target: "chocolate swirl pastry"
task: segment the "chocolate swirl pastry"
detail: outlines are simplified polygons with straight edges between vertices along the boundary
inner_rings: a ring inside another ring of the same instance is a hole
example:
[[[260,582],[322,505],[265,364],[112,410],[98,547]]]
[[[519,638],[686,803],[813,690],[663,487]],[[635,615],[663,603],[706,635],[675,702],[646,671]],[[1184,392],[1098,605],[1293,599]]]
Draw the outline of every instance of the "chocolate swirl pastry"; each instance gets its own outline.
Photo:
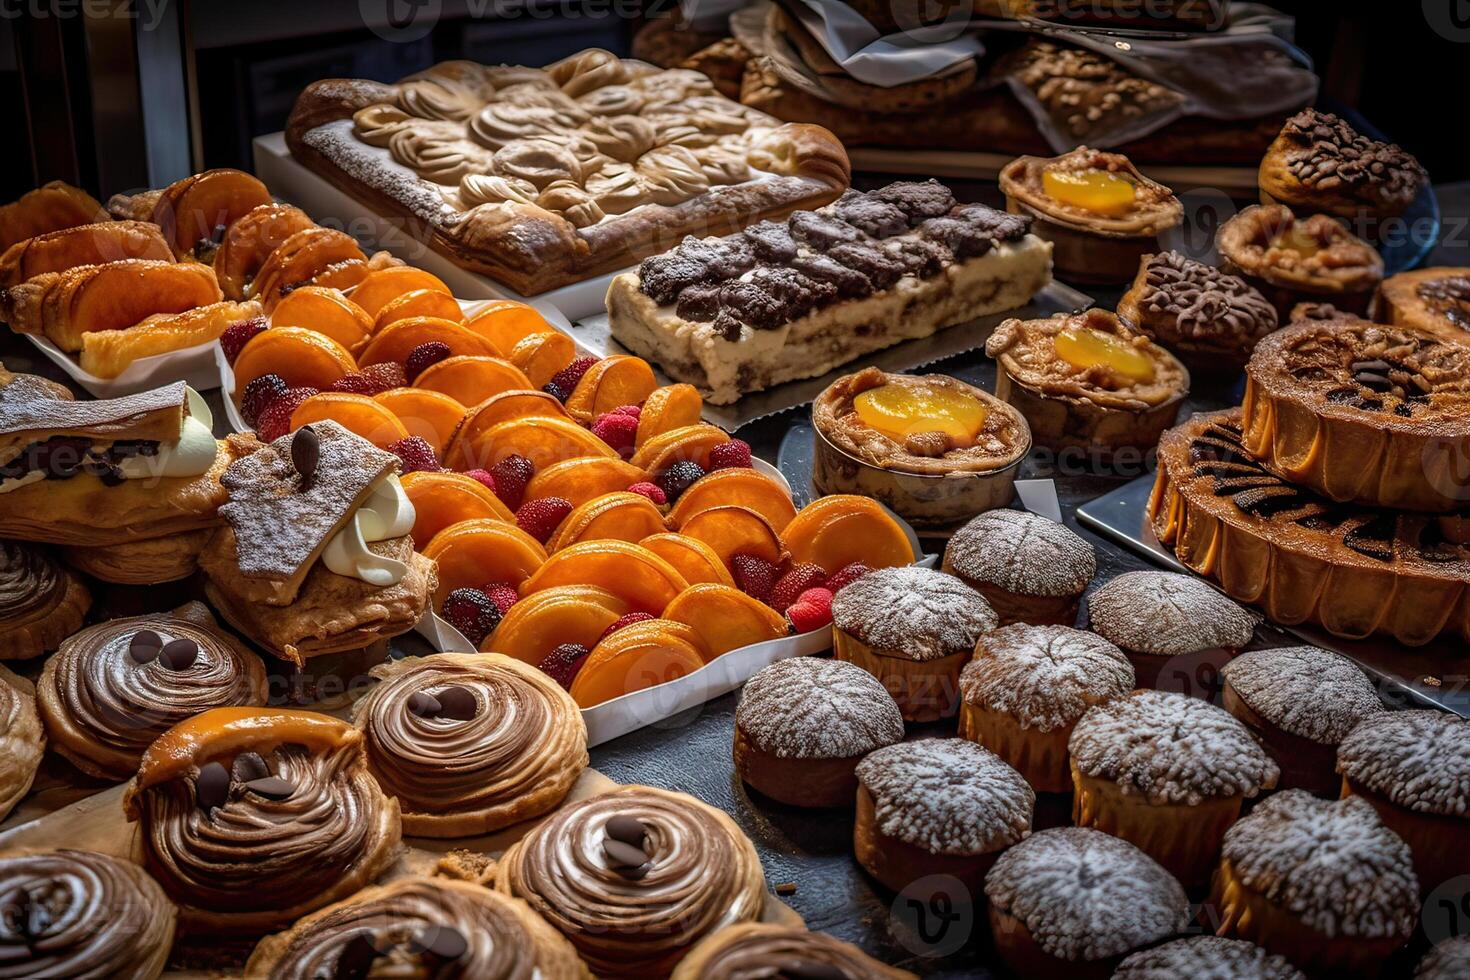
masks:
[[[1308,108],[1290,119],[1263,159],[1259,179],[1263,200],[1306,210],[1326,212],[1350,218],[1365,214],[1381,218],[1402,214],[1428,181],[1427,173],[1417,160],[1399,146],[1366,138],[1338,116]]]
[[[398,797],[406,832],[419,836],[456,837],[487,833],[549,811],[564,798],[588,762],[585,727],[576,704],[549,675],[512,658],[496,654],[443,654],[387,664],[372,670],[383,682],[357,704],[353,718],[365,737],[367,764],[386,793]]]
[[[431,976],[440,980],[463,977],[478,980],[577,980],[590,976],[572,946],[520,901],[468,882],[409,877],[366,889],[346,900],[301,919],[288,931],[263,938],[251,956],[244,974],[272,980],[295,980],[302,977]]]
[[[129,819],[139,823],[145,866],[179,905],[185,922],[193,929],[231,934],[258,932],[280,925],[352,893],[379,876],[395,859],[401,832],[397,802],[385,797],[364,764],[361,735],[348,725],[324,715],[272,709],[217,708],[175,726],[148,749],[124,800]]]
[[[0,857],[0,980],[41,977],[111,978],[115,980],[151,980],[161,975],[173,941],[177,914],[159,887],[138,865],[99,853],[77,850],[57,850]]]
[[[771,924],[747,923],[728,927],[700,942],[673,972],[672,980],[744,980],[757,977],[790,978],[811,978],[815,980],[909,980],[914,974],[887,966],[871,958],[856,947],[819,932]]]
[[[51,649],[78,628],[91,604],[91,595],[81,581],[39,546],[0,540],[0,660],[24,659],[37,656]]]
[[[29,791],[44,753],[45,737],[36,706],[34,687],[30,681],[15,674],[0,664],[0,821],[4,818]]]
[[[596,975],[612,977],[667,975],[695,942],[719,928],[759,917],[765,894],[761,865],[753,847],[727,815],[686,795],[642,786],[627,786],[565,806],[507,851],[497,871],[496,889],[520,897],[571,940]]]
[[[1172,251],[1145,257],[1133,284],[1118,303],[1118,315],[1179,356],[1195,372],[1202,366],[1234,372],[1244,365],[1257,341],[1278,327],[1278,316],[1271,304],[1256,290],[1241,279],[1194,260],[1178,252]]]
[[[172,615],[135,617],[108,621],[90,627],[69,638],[46,664],[38,684],[39,708],[49,736],[57,751],[87,774],[120,781],[131,776],[153,740],[177,723],[216,706],[263,706],[268,698],[268,683],[261,659],[217,627],[209,611],[201,603],[190,603]]]

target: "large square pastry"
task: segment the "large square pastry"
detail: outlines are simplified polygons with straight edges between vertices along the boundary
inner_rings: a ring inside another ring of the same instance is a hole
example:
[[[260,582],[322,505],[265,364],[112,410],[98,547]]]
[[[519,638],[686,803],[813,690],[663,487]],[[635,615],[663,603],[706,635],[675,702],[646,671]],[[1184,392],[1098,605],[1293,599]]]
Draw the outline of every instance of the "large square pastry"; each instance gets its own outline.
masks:
[[[406,221],[407,229],[469,270],[484,273],[524,294],[534,294],[624,267],[668,247],[686,234],[726,234],[756,220],[826,203],[847,187],[850,174],[845,150],[828,130],[805,124],[788,124],[719,95],[708,77],[690,70],[666,70],[592,48],[542,69],[449,61],[390,85],[364,80],[325,79],[306,88],[293,107],[285,136],[294,157],[378,212]]]

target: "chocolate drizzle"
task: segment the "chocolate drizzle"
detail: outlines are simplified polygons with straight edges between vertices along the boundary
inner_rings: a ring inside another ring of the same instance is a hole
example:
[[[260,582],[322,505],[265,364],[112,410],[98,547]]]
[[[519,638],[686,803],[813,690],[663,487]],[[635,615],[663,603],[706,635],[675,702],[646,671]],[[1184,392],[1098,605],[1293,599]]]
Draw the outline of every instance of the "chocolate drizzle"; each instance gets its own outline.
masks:
[[[0,540],[0,618],[13,621],[24,619],[28,614],[57,606],[68,587],[68,577],[54,559],[45,551],[37,546]]]
[[[1151,257],[1147,261],[1140,306],[1145,313],[1169,321],[1182,337],[1197,340],[1225,339],[1237,343],[1258,338],[1276,329],[1279,322],[1274,307],[1257,291],[1239,278],[1171,250]]]

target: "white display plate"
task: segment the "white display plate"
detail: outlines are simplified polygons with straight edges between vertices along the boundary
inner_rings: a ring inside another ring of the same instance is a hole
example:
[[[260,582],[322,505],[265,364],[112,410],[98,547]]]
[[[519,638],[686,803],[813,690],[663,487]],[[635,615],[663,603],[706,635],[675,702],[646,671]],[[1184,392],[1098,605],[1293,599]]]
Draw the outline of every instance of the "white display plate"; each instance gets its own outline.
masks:
[[[216,366],[215,352],[221,349],[218,341],[134,360],[117,378],[100,378],[81,369],[78,360],[44,338],[27,334],[27,338],[48,359],[57,365],[75,382],[97,398],[114,398],[149,390],[180,380],[201,392],[218,388],[221,382]]]

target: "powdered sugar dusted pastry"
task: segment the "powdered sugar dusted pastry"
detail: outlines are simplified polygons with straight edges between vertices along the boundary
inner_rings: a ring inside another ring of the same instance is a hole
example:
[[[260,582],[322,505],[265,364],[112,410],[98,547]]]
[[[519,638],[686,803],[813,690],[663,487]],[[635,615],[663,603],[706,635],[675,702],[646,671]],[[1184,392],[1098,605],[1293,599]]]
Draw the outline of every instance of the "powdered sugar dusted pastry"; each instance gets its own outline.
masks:
[[[1361,720],[1386,710],[1371,681],[1359,667],[1341,655],[1311,646],[1252,651],[1227,663],[1223,669],[1223,706],[1253,731],[1282,770],[1278,788],[1303,788],[1321,797],[1336,798],[1342,782],[1335,772],[1337,745]]]
[[[53,649],[66,637],[80,627],[92,600],[90,593],[80,579],[42,548],[10,541],[0,541],[0,661],[32,658]]]
[[[980,638],[973,658],[960,676],[961,701],[959,734],[988,748],[1022,773],[1037,792],[1065,793],[1072,789],[1067,744],[1076,723],[1090,707],[1127,695],[1134,687],[1134,672],[1123,653],[1101,636],[1067,627],[1017,624],[989,632]]]
[[[673,972],[671,980],[744,980],[751,977],[797,976],[802,977],[846,978],[853,980],[911,980],[915,974],[890,967],[869,957],[858,948],[823,933],[781,925],[762,923],[746,923],[726,928],[699,943]]]
[[[1220,913],[1219,934],[1256,942],[1313,975],[1376,976],[1388,957],[1412,937],[1420,915],[1419,888],[1408,846],[1381,821],[1370,804],[1353,796],[1329,803],[1300,790],[1287,790],[1262,801],[1225,836],[1220,866],[1212,884],[1210,903]]]
[[[1064,976],[1093,980],[1105,980],[1125,954],[1181,932],[1189,920],[1189,900],[1178,881],[1149,856],[1127,841],[1093,830],[1073,827],[1040,831],[1003,854],[984,881],[993,936],[999,952],[1017,976]]]
[[[1304,980],[1304,975],[1282,956],[1273,954],[1252,943],[1213,936],[1196,936],[1177,940],[1128,956],[1113,975],[1116,980],[1176,980],[1188,977],[1203,980]]]
[[[32,683],[0,665],[0,821],[4,818],[28,792],[44,753],[45,738],[38,712]]]
[[[943,568],[983,594],[995,610],[1002,625],[1017,623],[1074,625],[1080,597],[1097,571],[1096,555],[1092,546],[1064,525],[1025,511],[1004,509],[980,514],[952,536],[944,552]]]
[[[1254,739],[1248,729],[1226,711],[1200,700],[1173,693],[1137,690],[1129,696],[1090,709],[1076,725],[1069,743],[1075,792],[1072,820],[1079,826],[1093,827],[1134,842],[1189,887],[1207,881],[1224,834],[1239,817],[1243,800],[1275,786],[1280,770]]]
[[[839,591],[833,602],[834,655],[855,664],[876,676],[896,700],[906,721],[932,720],[954,714],[958,703],[958,674],[972,655],[978,637],[998,625],[996,615],[982,595],[954,576],[920,566],[882,569],[864,576]]]
[[[1025,838],[1030,832],[1036,796],[1024,778],[991,751],[963,739],[926,739],[889,746],[869,754],[857,767],[859,785],[853,842],[858,862],[882,884],[898,892],[929,876],[943,874],[955,877],[978,897],[986,874],[1002,851]]]
[[[1439,942],[1420,962],[1415,973],[1415,980],[1461,980],[1470,975],[1470,936],[1460,936]]]
[[[825,807],[851,806],[858,786],[854,770],[859,760],[872,751],[903,740],[905,729],[900,709],[883,685],[872,674],[846,661],[795,657],[764,667],[745,685],[736,714],[733,751],[736,770],[747,784],[773,799],[796,806]]]

